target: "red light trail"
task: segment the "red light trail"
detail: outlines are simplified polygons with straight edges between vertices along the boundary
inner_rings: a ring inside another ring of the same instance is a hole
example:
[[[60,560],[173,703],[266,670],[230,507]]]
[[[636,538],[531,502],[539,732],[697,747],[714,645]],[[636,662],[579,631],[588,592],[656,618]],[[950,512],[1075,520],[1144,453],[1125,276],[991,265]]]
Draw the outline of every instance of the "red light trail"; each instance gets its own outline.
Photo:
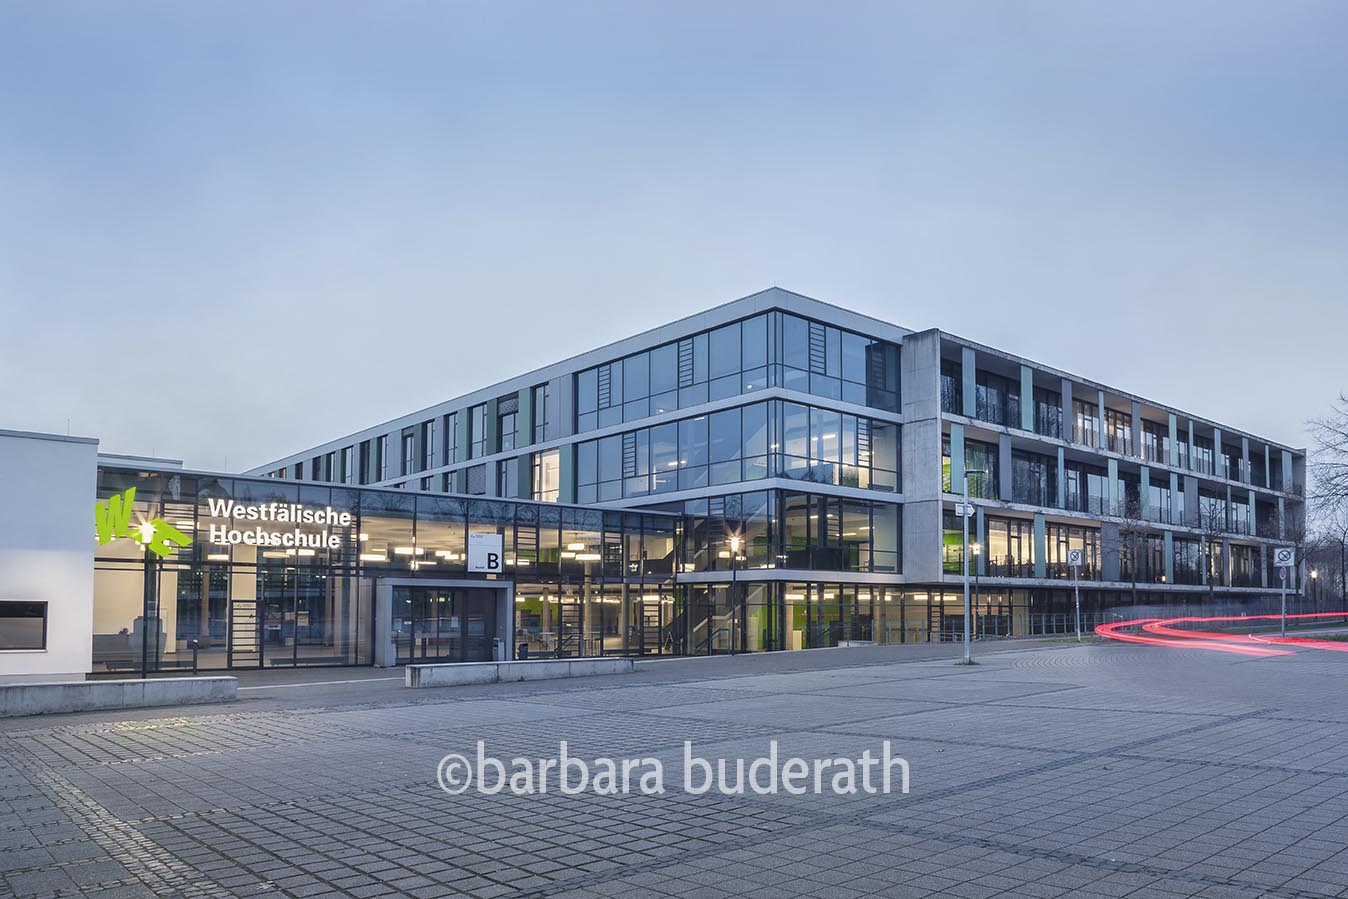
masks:
[[[1252,615],[1248,616],[1185,616],[1170,618],[1143,618],[1097,625],[1095,633],[1104,638],[1149,645],[1210,650],[1252,656],[1295,655],[1295,649],[1275,649],[1273,644],[1305,649],[1311,649],[1343,652],[1348,651],[1348,643],[1305,637],[1284,637],[1275,635],[1237,634],[1172,627],[1176,625],[1215,622],[1254,622],[1264,620],[1279,621],[1280,615]],[[1343,618],[1348,613],[1336,612],[1289,614],[1286,619]]]

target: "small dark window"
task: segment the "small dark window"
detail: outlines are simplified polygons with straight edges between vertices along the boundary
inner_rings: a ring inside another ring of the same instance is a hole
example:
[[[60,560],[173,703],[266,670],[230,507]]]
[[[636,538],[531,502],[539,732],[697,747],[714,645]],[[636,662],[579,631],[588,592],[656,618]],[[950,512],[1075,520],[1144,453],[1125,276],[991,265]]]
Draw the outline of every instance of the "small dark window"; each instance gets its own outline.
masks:
[[[0,603],[0,650],[42,650],[46,649],[47,623],[47,602],[24,602],[8,601]]]

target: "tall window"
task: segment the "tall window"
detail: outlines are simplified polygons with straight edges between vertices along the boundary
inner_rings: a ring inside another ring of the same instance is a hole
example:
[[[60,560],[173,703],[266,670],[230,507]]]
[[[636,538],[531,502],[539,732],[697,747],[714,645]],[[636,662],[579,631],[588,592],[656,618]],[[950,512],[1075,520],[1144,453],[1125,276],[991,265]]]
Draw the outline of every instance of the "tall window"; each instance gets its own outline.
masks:
[[[354,484],[356,481],[356,473],[354,461],[355,448],[352,445],[341,449],[341,477],[342,483],[349,484]]]
[[[443,464],[449,465],[459,461],[460,449],[458,445],[458,417],[460,413],[454,412],[444,416],[442,421],[444,438],[444,445]]]
[[[998,496],[999,472],[999,451],[996,445],[965,439],[965,472],[972,472],[983,470],[987,472],[986,476],[973,475],[969,476],[969,496],[996,500]],[[954,493],[963,493],[963,485],[953,484]]]
[[[518,493],[518,458],[508,458],[497,463],[498,480],[497,489],[497,495],[504,498],[516,498]]]
[[[382,482],[388,479],[390,474],[389,469],[390,456],[389,451],[389,439],[388,435],[381,435],[376,442],[377,450],[376,469],[378,473],[378,480]]]
[[[401,474],[405,476],[415,471],[415,436],[411,429],[405,429],[401,435]]]
[[[941,408],[943,412],[953,414],[963,414],[962,374],[960,362],[943,359],[941,363],[940,382]]]
[[[985,550],[985,570],[988,575],[1007,577],[1032,577],[1034,573],[1034,555],[1033,522],[1019,519],[1003,519],[989,517],[986,522],[987,536]]]
[[[560,453],[558,448],[542,452],[534,453],[532,457],[532,484],[533,500],[557,503],[560,493]]]
[[[1104,413],[1104,422],[1109,450],[1122,454],[1130,453],[1132,435],[1130,414],[1118,410],[1106,409]]]
[[[420,470],[426,470],[437,466],[437,445],[436,420],[432,419],[424,422],[420,425],[421,449]]]
[[[1142,458],[1145,460],[1164,464],[1168,462],[1169,439],[1167,427],[1159,423],[1143,420],[1142,425]]]
[[[549,387],[547,383],[533,387],[533,418],[534,424],[533,443],[541,443],[549,439],[548,426],[548,411]]]
[[[1008,379],[995,374],[979,371],[976,375],[976,417],[982,420],[1001,425],[1020,426],[1020,399],[1017,385]]]
[[[486,405],[482,404],[471,408],[469,412],[469,435],[470,451],[469,458],[479,458],[486,455],[487,437]]]
[[[1213,442],[1210,438],[1195,436],[1190,454],[1192,470],[1205,474],[1213,474],[1215,469]]]
[[[1057,438],[1062,438],[1062,419],[1061,396],[1058,392],[1036,387],[1034,391],[1035,411],[1035,430],[1037,434]]]
[[[1073,436],[1073,442],[1091,447],[1100,447],[1100,439],[1098,417],[1098,405],[1086,401],[1074,399],[1073,404],[1074,427]]]
[[[1048,524],[1046,528],[1046,567],[1049,577],[1060,578],[1073,578],[1072,568],[1067,564],[1069,550],[1078,549],[1083,550],[1083,563],[1077,575],[1083,580],[1098,580],[1101,575],[1101,542],[1099,529],[1055,524]]]
[[[1033,505],[1051,507],[1056,505],[1057,459],[1044,455],[1020,451],[1012,451],[1012,494],[1015,502]]]

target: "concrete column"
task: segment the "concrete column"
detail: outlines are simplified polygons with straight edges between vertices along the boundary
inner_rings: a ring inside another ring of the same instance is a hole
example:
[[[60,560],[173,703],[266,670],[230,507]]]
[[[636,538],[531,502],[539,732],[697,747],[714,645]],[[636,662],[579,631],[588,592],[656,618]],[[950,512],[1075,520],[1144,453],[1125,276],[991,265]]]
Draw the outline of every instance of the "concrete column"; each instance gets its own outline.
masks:
[[[1259,560],[1260,578],[1261,587],[1266,590],[1269,586],[1268,555],[1268,548],[1265,544],[1258,547]]]
[[[1191,527],[1197,526],[1199,518],[1198,505],[1198,479],[1192,475],[1184,475],[1184,487],[1183,512],[1182,523]]]
[[[1264,460],[1265,474],[1264,483],[1270,489],[1276,489],[1272,482],[1271,473],[1271,460],[1272,450],[1270,446],[1265,443],[1264,450]]]
[[[1097,432],[1101,447],[1107,446],[1107,438],[1105,434],[1104,422],[1105,396],[1103,390],[1097,390],[1097,412],[1096,416]]]
[[[1285,499],[1279,495],[1278,500],[1278,526],[1277,535],[1278,539],[1285,539]]]
[[[1074,442],[1074,426],[1072,384],[1068,379],[1062,378],[1060,389],[1062,408],[1062,418],[1064,430],[1063,439],[1069,442]]]
[[[1112,522],[1103,522],[1101,529],[1101,542],[1103,581],[1119,581],[1121,576],[1121,570],[1119,554],[1119,528],[1117,524]]]
[[[464,461],[471,458],[470,429],[470,416],[468,408],[459,411],[455,418],[456,436],[455,440],[457,448],[455,459],[445,461],[449,463]]]
[[[1136,401],[1132,401],[1131,406],[1131,442],[1128,452],[1131,456],[1141,456],[1142,422],[1140,412],[1140,404]]]
[[[520,390],[517,395],[518,410],[517,419],[516,447],[521,448],[533,444],[534,427],[533,391],[530,387]]]
[[[1065,508],[1065,455],[1062,447],[1058,447],[1057,449],[1056,498],[1057,496],[1056,508]]]
[[[985,536],[987,532],[983,506],[977,506],[973,531],[970,537],[971,543],[979,541],[982,545],[982,552],[975,557],[975,570],[981,576],[986,576],[986,559],[988,548]]]
[[[1187,467],[1188,470],[1194,470],[1194,453],[1195,441],[1194,424],[1191,418],[1188,422],[1189,463]]]
[[[1239,475],[1239,480],[1243,483],[1250,484],[1252,480],[1250,468],[1250,450],[1248,437],[1242,436],[1241,441],[1241,471]]]
[[[1168,530],[1163,533],[1164,551],[1164,576],[1167,584],[1172,584],[1175,582],[1174,571],[1174,533]]]
[[[559,503],[574,503],[576,495],[576,481],[575,444],[565,444],[559,447]]]
[[[1282,483],[1279,489],[1285,492],[1291,492],[1293,488],[1294,482],[1293,461],[1291,452],[1285,450],[1281,452],[1282,464]]]
[[[1035,513],[1033,521],[1034,560],[1034,576],[1041,579],[1046,578],[1047,553],[1046,546],[1046,521],[1043,513]]]
[[[396,650],[392,630],[392,586],[381,580],[376,580],[374,596],[375,602],[375,615],[372,646],[375,667],[396,667]]]
[[[1223,442],[1222,433],[1220,428],[1214,428],[1213,432],[1214,456],[1214,472],[1219,471],[1222,464],[1223,454]],[[1231,475],[1229,471],[1224,476],[1229,478]]]
[[[951,458],[951,479],[950,488],[952,493],[959,494],[963,492],[962,481],[964,476],[965,466],[964,426],[959,423],[951,423],[950,428]]]
[[[1021,415],[1021,427],[1028,431],[1035,431],[1035,410],[1033,372],[1029,366],[1021,364],[1020,369]]]
[[[1251,536],[1257,534],[1258,530],[1256,514],[1256,492],[1252,489],[1247,491],[1248,507],[1248,519]]]
[[[498,403],[496,399],[485,402],[485,455],[491,455],[499,451],[498,416]]]
[[[1121,501],[1118,471],[1118,463],[1117,459],[1109,458],[1107,462],[1108,473],[1107,477],[1108,483],[1108,506],[1105,514],[1114,515],[1119,515]]]
[[[998,497],[1004,501],[1011,501],[1013,496],[1012,483],[1012,450],[1010,436],[1004,433],[999,435],[999,470]]]
[[[453,487],[452,492],[462,494],[467,493],[467,468],[462,468],[452,473],[452,481]]]
[[[1173,523],[1179,523],[1183,521],[1183,506],[1182,497],[1179,490],[1179,475],[1172,471],[1169,475],[1170,505],[1170,521]]]
[[[1169,444],[1167,456],[1167,463],[1172,466],[1178,465],[1178,435],[1177,420],[1175,414],[1169,412],[1168,417],[1168,430]]]
[[[974,349],[969,347],[962,347],[962,392],[963,414],[971,418],[975,417],[976,407],[976,353]]]
[[[533,499],[532,464],[532,454],[526,453],[517,457],[517,497],[524,499]]]
[[[1229,539],[1223,538],[1221,542],[1222,552],[1221,582],[1219,586],[1230,586],[1232,579],[1232,562]]]
[[[571,436],[575,433],[575,411],[574,376],[566,375],[549,381],[547,416],[549,439]]]
[[[1150,482],[1150,470],[1146,465],[1140,467],[1140,484],[1139,497],[1141,514],[1144,519],[1151,520],[1151,513],[1149,492]]]

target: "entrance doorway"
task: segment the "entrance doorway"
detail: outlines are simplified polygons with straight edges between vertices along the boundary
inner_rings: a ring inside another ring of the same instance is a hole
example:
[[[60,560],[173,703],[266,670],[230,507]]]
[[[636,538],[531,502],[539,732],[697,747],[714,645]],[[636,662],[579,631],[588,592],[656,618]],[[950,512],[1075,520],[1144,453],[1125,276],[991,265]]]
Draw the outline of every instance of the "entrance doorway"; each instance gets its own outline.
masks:
[[[436,662],[471,662],[492,661],[493,640],[496,633],[497,590],[430,586],[394,586],[392,597],[392,631],[397,664]]]

